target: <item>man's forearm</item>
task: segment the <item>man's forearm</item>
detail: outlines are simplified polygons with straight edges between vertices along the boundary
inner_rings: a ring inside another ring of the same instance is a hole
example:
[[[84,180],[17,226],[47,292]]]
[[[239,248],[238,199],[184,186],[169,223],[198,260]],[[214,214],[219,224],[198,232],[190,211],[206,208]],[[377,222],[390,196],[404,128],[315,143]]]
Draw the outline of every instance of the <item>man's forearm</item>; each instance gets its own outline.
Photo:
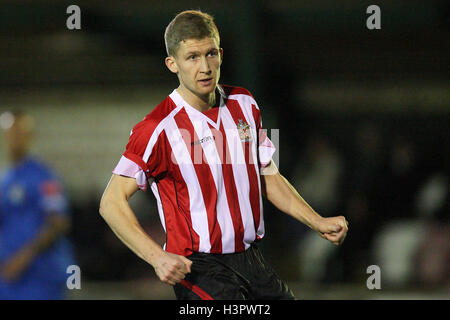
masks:
[[[283,212],[293,217],[313,229],[316,229],[317,221],[322,217],[312,209],[289,182],[278,172],[275,174],[262,176],[265,189],[266,198],[276,207]]]
[[[348,229],[348,223],[344,216],[330,217],[324,218],[314,211],[289,182],[281,175],[273,162],[272,162],[269,169],[273,173],[269,175],[262,175],[262,184],[263,192],[267,199],[280,210],[305,224],[315,231],[323,238],[331,242],[336,245],[340,245],[345,239]]]
[[[141,227],[132,210],[129,206],[128,202],[124,201],[119,201],[111,199],[103,199],[100,208],[100,213],[110,227],[119,239],[137,255],[149,264],[153,265],[156,258],[163,253],[161,246],[154,241]]]

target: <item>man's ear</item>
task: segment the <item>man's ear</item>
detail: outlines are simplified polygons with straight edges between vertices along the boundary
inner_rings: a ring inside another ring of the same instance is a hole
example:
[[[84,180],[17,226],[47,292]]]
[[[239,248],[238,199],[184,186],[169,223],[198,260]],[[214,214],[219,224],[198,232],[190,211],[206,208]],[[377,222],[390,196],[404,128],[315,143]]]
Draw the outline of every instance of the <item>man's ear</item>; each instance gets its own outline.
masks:
[[[223,60],[223,48],[219,48],[220,60],[220,64],[222,64]]]
[[[175,58],[173,56],[169,56],[165,58],[165,63],[168,69],[173,73],[178,73],[178,67],[176,63]]]

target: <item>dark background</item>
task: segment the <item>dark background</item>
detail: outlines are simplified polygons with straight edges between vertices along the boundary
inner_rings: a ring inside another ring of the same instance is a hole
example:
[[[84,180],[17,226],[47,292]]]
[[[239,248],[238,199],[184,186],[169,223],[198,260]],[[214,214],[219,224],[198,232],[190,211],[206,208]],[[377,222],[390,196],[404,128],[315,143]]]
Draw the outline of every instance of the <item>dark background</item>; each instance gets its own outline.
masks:
[[[350,230],[344,245],[335,248],[291,218],[279,212],[265,201],[266,236],[260,244],[266,258],[292,287],[299,298],[328,298],[323,288],[353,288],[332,298],[371,298],[372,291],[366,289],[367,267],[375,264],[381,267],[383,289],[425,293],[435,290],[449,292],[449,128],[450,112],[449,75],[449,6],[448,1],[252,1],[1,1],[0,6],[0,111],[16,108],[27,109],[36,119],[38,128],[33,152],[54,166],[65,182],[72,203],[73,225],[71,236],[86,286],[68,297],[125,298],[172,298],[171,289],[158,283],[151,267],[140,260],[117,239],[98,214],[100,197],[125,146],[130,130],[178,85],[177,79],[165,67],[164,29],[177,12],[187,9],[200,9],[213,15],[219,28],[224,55],[221,83],[242,86],[250,90],[261,107],[264,127],[279,130],[278,161],[280,170],[314,208],[323,216],[345,215],[350,222]],[[144,228],[161,243],[164,238],[152,194],[139,193],[133,201],[133,206]],[[381,30],[370,30],[366,27],[367,7],[372,4],[381,7]],[[81,30],[68,30],[66,9],[71,3],[81,7]],[[7,164],[2,143],[2,164]]]

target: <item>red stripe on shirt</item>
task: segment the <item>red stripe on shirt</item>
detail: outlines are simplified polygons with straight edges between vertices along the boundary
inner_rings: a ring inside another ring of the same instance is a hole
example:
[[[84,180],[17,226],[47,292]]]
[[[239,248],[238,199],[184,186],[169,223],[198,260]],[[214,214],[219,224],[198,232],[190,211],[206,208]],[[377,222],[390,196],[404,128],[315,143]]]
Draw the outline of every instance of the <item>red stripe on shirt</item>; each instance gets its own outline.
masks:
[[[208,222],[208,226],[210,237],[211,248],[210,253],[222,253],[222,239],[221,230],[218,222],[216,213],[217,199],[217,191],[210,167],[206,160],[201,143],[192,143],[201,140],[197,135],[193,126],[187,115],[185,110],[182,110],[173,117],[179,129],[185,129],[180,131],[187,148],[190,154],[196,174],[202,193],[207,214]]]
[[[259,188],[258,177],[255,166],[256,160],[253,159],[252,150],[251,151],[252,145],[257,143],[254,136],[252,131],[252,140],[247,142],[242,142],[242,146],[246,162],[246,166],[250,187],[249,196],[254,220],[255,232],[257,231],[259,226],[260,220],[260,195]],[[237,125],[239,120],[246,121],[246,119],[238,102],[234,100],[228,100],[227,106],[232,116],[234,121]]]
[[[171,161],[165,165],[171,166],[172,175],[169,177],[165,177],[161,180],[157,181],[159,194],[163,208],[166,228],[166,251],[186,256],[198,251],[199,247],[199,235],[193,230],[189,202],[189,194],[186,183],[183,178],[181,172],[177,163]],[[169,159],[172,153],[172,149],[169,142],[166,140],[166,150],[168,154],[166,158]],[[165,132],[161,132],[161,139],[167,139]]]
[[[239,204],[237,191],[233,171],[232,164],[227,162],[227,159],[231,159],[228,148],[225,130],[222,123],[219,129],[211,128],[214,138],[222,166],[222,171],[227,199],[233,225],[235,236],[235,252],[241,252],[245,250],[245,246],[243,241],[244,235],[244,230],[240,207]]]

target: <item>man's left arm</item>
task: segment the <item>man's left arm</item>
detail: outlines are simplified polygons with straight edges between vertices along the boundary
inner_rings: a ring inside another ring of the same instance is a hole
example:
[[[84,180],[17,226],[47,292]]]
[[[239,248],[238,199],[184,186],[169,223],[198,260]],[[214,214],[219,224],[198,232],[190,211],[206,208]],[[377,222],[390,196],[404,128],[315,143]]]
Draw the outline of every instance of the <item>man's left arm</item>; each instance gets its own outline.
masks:
[[[348,224],[344,216],[324,218],[314,211],[289,182],[286,178],[281,175],[273,160],[263,170],[261,176],[261,183],[263,195],[276,207],[281,211],[293,217],[306,225],[319,234],[323,238],[331,242],[336,245],[340,245],[345,239],[348,229]]]

